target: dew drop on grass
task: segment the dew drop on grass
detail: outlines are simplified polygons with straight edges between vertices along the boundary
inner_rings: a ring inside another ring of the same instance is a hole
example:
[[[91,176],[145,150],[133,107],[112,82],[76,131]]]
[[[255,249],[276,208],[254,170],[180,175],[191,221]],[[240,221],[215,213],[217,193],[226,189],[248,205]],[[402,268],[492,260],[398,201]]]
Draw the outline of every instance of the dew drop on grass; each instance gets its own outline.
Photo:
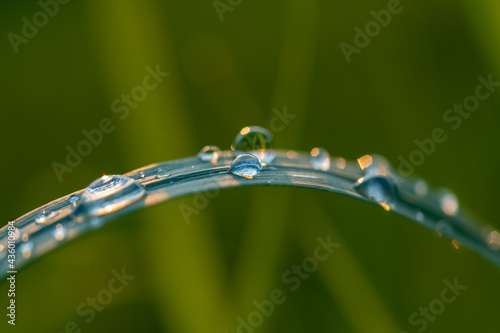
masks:
[[[442,211],[447,215],[452,216],[456,214],[458,212],[459,208],[459,203],[457,198],[455,194],[452,192],[448,190],[443,190],[441,195],[440,196],[440,203]]]
[[[358,162],[364,174],[354,185],[354,188],[362,195],[380,204],[384,209],[389,210],[391,209],[391,205],[395,202],[396,192],[396,183],[391,166],[383,157],[375,155],[366,155],[358,159]]]
[[[267,164],[272,162],[275,158],[274,141],[272,134],[267,130],[259,126],[251,126],[249,127],[244,127],[237,135],[231,148],[234,151],[238,154],[246,153],[250,153],[256,156],[262,163]]]
[[[156,172],[155,178],[160,179],[168,177],[170,174],[164,169],[160,168],[159,170],[158,168],[157,174]]]
[[[145,193],[145,189],[131,178],[121,175],[105,175],[91,183],[82,194],[77,207],[73,213],[73,217],[92,216],[98,216],[108,214],[124,207],[140,199]]]
[[[69,202],[72,203],[73,203],[79,200],[79,195],[75,194],[72,194],[69,198]]]
[[[239,176],[251,179],[261,171],[262,167],[261,163],[257,157],[251,154],[242,154],[235,158],[232,163],[228,171],[228,172],[233,174]]]
[[[221,152],[221,150],[216,146],[210,145],[206,145],[208,146],[203,147],[201,151],[198,154],[199,159],[203,161],[209,161],[213,163],[217,163],[218,158]]]
[[[321,170],[326,171],[330,169],[330,156],[327,150],[323,148],[313,148],[311,151],[311,163],[313,168],[317,170]]]

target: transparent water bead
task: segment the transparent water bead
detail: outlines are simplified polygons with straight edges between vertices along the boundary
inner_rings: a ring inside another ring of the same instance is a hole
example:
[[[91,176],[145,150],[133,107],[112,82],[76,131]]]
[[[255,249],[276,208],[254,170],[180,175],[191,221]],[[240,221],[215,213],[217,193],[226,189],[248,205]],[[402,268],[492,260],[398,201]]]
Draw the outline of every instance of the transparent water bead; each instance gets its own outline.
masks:
[[[168,177],[170,175],[165,169],[159,168],[155,176],[156,179],[160,179]]]
[[[248,127],[244,127],[237,135],[231,148],[234,151],[238,154],[245,153],[250,153],[256,156],[262,163],[267,164],[272,162],[275,158],[274,145],[274,140],[272,134],[267,130],[258,126],[252,126]]]
[[[80,196],[77,194],[73,194],[69,196],[69,202],[73,203],[74,202],[78,201],[79,198],[80,200]]]
[[[105,175],[90,184],[84,191],[81,196],[77,207],[73,213],[74,218],[86,216],[98,216],[108,214],[124,207],[140,199],[145,193],[145,189],[131,178],[120,175]]]
[[[259,173],[262,169],[262,165],[258,158],[251,154],[242,154],[235,158],[232,163],[228,171],[228,172],[238,176],[244,177],[250,179]]]
[[[394,202],[396,194],[396,181],[393,175],[392,168],[388,162],[383,157],[376,155],[366,155],[358,159],[358,163],[365,176],[361,178],[355,183],[354,188],[362,195],[380,204],[384,209],[389,210],[391,209],[391,204]]]
[[[354,187],[359,193],[367,198],[372,200],[376,202],[382,206],[385,210],[389,211],[391,208],[391,206],[394,201],[396,193],[396,189],[395,185],[393,181],[390,177],[374,175],[375,176],[368,176],[360,178],[355,184]]]
[[[202,149],[198,154],[199,159],[203,161],[209,161],[214,164],[217,163],[218,158],[221,152],[221,151],[218,146],[208,145],[202,148]]]
[[[313,168],[317,170],[321,170],[326,171],[330,169],[330,156],[327,150],[323,148],[313,148],[311,151],[311,163]]]

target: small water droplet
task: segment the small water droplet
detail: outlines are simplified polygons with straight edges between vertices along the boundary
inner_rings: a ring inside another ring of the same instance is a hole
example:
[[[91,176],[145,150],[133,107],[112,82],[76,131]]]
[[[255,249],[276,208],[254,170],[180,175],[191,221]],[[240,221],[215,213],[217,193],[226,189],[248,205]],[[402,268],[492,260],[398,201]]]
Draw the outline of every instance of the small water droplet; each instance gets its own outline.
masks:
[[[218,158],[221,152],[221,151],[217,146],[209,145],[208,145],[203,147],[201,151],[198,153],[198,157],[203,161],[209,161],[214,164],[217,163]]]
[[[500,234],[498,231],[494,230],[492,231],[490,231],[487,236],[486,239],[487,242],[489,247],[494,250],[499,250],[500,248]]]
[[[274,145],[274,140],[272,134],[267,130],[259,126],[250,126],[242,129],[237,135],[231,148],[234,151],[238,154],[245,153],[250,153],[257,157],[262,163],[267,164],[272,162],[275,158]]]
[[[317,170],[321,170],[325,171],[329,170],[330,166],[330,156],[326,149],[322,148],[313,148],[311,151],[311,163],[313,168]]]
[[[228,172],[233,174],[239,176],[251,179],[261,171],[262,167],[261,163],[257,157],[251,154],[242,154],[235,158],[232,163],[228,171]]]
[[[447,215],[452,216],[453,216],[458,212],[459,208],[459,203],[457,198],[455,194],[452,192],[448,190],[441,190],[442,193],[440,197],[440,203],[442,211]]]
[[[84,191],[81,196],[77,207],[73,213],[73,217],[79,220],[81,216],[97,216],[110,213],[122,208],[140,199],[145,193],[145,189],[131,178],[121,175],[105,175],[90,184]]]
[[[77,205],[77,203],[80,198],[81,197],[77,194],[72,194],[69,199],[69,201],[71,205],[71,206],[76,207]]]
[[[141,172],[140,177],[142,179],[146,178],[145,177],[145,176],[144,172]]]
[[[35,220],[36,223],[41,224],[45,223],[47,219],[46,215],[43,213],[42,213],[36,217]]]
[[[79,198],[80,198],[78,194],[72,194],[69,198],[69,202],[72,203],[73,203],[79,200]]]
[[[22,240],[25,242],[27,242],[29,238],[29,235],[25,233],[24,233],[22,237]]]
[[[62,241],[65,237],[66,233],[64,227],[63,228],[62,224],[58,223],[54,232],[54,236],[57,241]]]
[[[428,187],[427,183],[423,180],[421,179],[419,179],[415,181],[414,186],[414,190],[416,195],[422,197],[428,194]]]
[[[170,174],[164,169],[160,168],[159,170],[158,168],[157,174],[156,172],[155,178],[159,179],[168,177]]]
[[[33,248],[33,244],[30,240],[30,242],[24,243],[20,246],[20,250],[22,254],[23,257],[27,259],[31,257],[32,252]]]

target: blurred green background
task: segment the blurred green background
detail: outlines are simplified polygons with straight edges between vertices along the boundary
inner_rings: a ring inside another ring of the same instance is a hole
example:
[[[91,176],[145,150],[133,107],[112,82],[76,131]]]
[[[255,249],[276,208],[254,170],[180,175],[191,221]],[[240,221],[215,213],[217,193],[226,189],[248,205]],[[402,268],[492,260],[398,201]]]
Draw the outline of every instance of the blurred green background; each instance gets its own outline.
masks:
[[[1,51],[0,113],[2,152],[2,218],[3,224],[45,203],[84,187],[103,174],[123,173],[151,163],[190,156],[209,143],[227,150],[238,131],[246,125],[270,126],[274,108],[297,116],[275,137],[277,148],[309,151],[313,146],[324,146],[331,154],[353,159],[368,153],[380,153],[397,165],[398,155],[408,156],[416,147],[413,140],[428,138],[435,127],[442,127],[450,138],[415,171],[432,185],[454,189],[463,207],[483,223],[500,228],[498,217],[499,185],[498,158],[500,92],[494,93],[455,132],[442,119],[444,111],[474,92],[479,74],[500,79],[500,5],[495,0],[466,1],[402,1],[403,10],[348,64],[339,46],[341,42],[353,43],[354,27],[362,27],[373,19],[369,11],[387,9],[388,1],[244,1],[225,12],[222,22],[211,1],[69,1],[15,53],[7,35],[11,32],[21,35],[24,16],[31,20],[41,8],[37,2],[4,0],[0,4]],[[73,320],[83,332],[237,332],[239,316],[245,318],[256,309],[252,301],[268,299],[271,291],[277,288],[284,290],[287,298],[254,332],[417,332],[418,327],[410,325],[409,316],[440,296],[446,278],[467,285],[468,289],[426,328],[426,332],[498,332],[499,269],[467,249],[455,249],[447,239],[382,209],[333,194],[293,188],[252,187],[224,190],[187,224],[179,210],[179,203],[194,205],[191,196],[128,215],[40,259],[17,275],[17,325],[13,329],[2,314],[1,332],[64,332],[66,323]],[[67,145],[74,148],[84,137],[81,131],[97,128],[102,118],[110,118],[116,127],[78,166],[58,180],[52,166],[53,161],[64,163]],[[313,254],[317,237],[329,236],[342,246],[292,293],[283,282],[281,274]],[[78,305],[108,286],[113,271],[123,268],[136,278],[87,324],[75,311]],[[122,120],[110,109],[113,101],[143,82],[147,66],[156,67],[171,74]],[[7,284],[0,284],[1,307],[7,306]]]

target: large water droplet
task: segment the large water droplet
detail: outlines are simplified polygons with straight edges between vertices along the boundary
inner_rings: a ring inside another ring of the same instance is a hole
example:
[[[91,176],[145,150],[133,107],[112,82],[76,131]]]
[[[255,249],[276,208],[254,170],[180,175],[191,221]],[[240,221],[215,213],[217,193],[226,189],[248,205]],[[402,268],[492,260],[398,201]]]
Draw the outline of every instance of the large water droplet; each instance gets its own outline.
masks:
[[[212,163],[217,163],[218,158],[221,152],[221,150],[216,146],[210,145],[206,145],[208,146],[203,147],[201,151],[198,153],[198,157],[203,161],[209,161]]]
[[[396,186],[396,180],[393,176],[394,174],[390,165],[384,157],[377,155],[366,155],[358,159],[358,162],[365,175],[357,181],[354,186],[357,191],[364,196],[379,203],[384,209],[389,210],[394,203],[397,191]]]
[[[140,199],[145,194],[145,189],[131,178],[120,175],[106,175],[93,182],[84,190],[78,203],[79,204],[72,215],[77,218],[83,216],[98,216],[108,214],[124,207]]]
[[[262,167],[261,163],[257,157],[251,154],[242,154],[235,158],[232,163],[228,171],[228,172],[233,174],[239,176],[251,179],[261,171]]]
[[[232,146],[230,148],[238,154],[245,153],[250,153],[259,158],[259,160],[266,164],[270,163],[275,159],[274,144],[274,140],[272,134],[267,130],[258,126],[250,126],[242,129],[236,137]]]
[[[330,167],[330,156],[326,149],[322,148],[313,148],[311,151],[311,163],[313,168],[319,170],[327,171]]]
[[[374,176],[366,176],[361,178],[355,183],[354,188],[362,195],[380,204],[384,209],[389,210],[391,209],[391,206],[394,202],[394,198],[396,194],[396,187],[393,181],[390,177],[384,176],[372,175]]]

